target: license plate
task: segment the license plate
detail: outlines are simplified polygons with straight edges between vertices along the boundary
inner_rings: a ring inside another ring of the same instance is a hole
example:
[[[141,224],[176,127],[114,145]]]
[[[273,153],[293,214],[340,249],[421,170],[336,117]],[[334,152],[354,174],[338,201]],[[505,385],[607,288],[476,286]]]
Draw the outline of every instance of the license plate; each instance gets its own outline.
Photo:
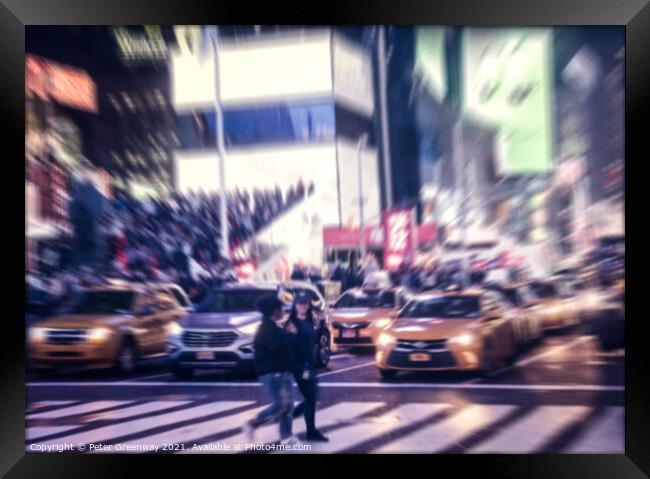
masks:
[[[213,360],[215,356],[213,351],[200,351],[196,353],[196,359],[199,360]]]
[[[412,361],[416,362],[421,361],[429,361],[431,360],[431,356],[429,354],[425,353],[413,353],[409,355],[409,360]]]
[[[342,338],[355,338],[357,337],[357,333],[356,330],[349,330],[343,329],[341,334]]]

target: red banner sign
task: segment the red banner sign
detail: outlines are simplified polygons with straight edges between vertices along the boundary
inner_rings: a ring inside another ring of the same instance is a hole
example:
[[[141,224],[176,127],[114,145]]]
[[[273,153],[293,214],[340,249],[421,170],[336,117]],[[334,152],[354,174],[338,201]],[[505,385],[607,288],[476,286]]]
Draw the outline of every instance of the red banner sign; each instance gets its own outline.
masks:
[[[98,109],[97,102],[97,92],[96,85],[86,71],[47,60],[31,55],[27,55],[26,62],[26,78],[25,85],[27,98],[38,97],[46,101],[53,101],[77,109],[97,113]]]
[[[324,227],[323,232],[323,239],[325,248],[345,248],[354,249],[359,247],[360,243],[360,228],[354,228]],[[379,226],[364,227],[365,243],[366,247],[381,248],[383,244],[383,229]]]
[[[356,249],[360,246],[359,228],[354,228],[324,227],[323,232],[323,243],[325,248]],[[373,226],[364,228],[365,238],[365,246],[373,248],[384,248],[384,231],[382,226]],[[417,227],[417,240],[420,245],[436,242],[437,230],[435,224],[424,224]]]
[[[394,270],[400,267],[404,263],[410,264],[415,259],[416,246],[414,209],[392,209],[384,212],[383,216],[384,238],[384,267],[388,270]]]

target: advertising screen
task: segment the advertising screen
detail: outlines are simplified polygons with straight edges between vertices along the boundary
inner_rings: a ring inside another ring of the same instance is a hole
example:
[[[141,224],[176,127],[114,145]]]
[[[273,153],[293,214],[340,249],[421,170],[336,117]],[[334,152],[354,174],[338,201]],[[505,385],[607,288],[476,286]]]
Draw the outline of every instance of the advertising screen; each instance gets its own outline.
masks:
[[[423,81],[425,87],[434,97],[438,101],[442,101],[447,93],[445,55],[445,27],[429,26],[417,27],[416,32],[416,59],[415,66],[416,72]]]
[[[311,34],[298,40],[294,37],[285,39],[277,38],[270,40],[257,40],[244,43],[225,42],[221,45],[219,60],[222,102],[225,106],[234,104],[273,100],[279,98],[326,97],[331,96],[332,86],[330,39],[329,32]]]
[[[330,97],[332,93],[332,64],[329,34],[314,33],[297,41],[295,37],[290,39],[254,40],[244,43],[222,41],[219,47],[220,94],[223,107],[237,106],[280,100]],[[213,49],[206,47],[195,51],[182,48],[171,55],[170,66],[173,104],[176,109],[201,108],[214,105],[216,94],[216,70]]]
[[[533,28],[484,29],[468,28],[465,33],[463,44],[462,74],[463,78],[463,110],[467,116],[482,122],[498,131],[495,148],[497,155],[498,170],[500,174],[531,174],[548,172],[552,166],[551,117],[551,35],[549,29]]]
[[[204,58],[186,51],[181,50],[172,54],[170,64],[170,72],[172,99],[173,106],[177,110],[185,110],[194,108],[213,107],[216,100],[216,77],[214,57],[208,55]]]
[[[332,55],[333,67],[334,95],[338,103],[353,111],[361,114],[367,117],[371,117],[374,111],[374,96],[372,66],[370,55],[360,48],[352,45],[339,36],[334,36]]]
[[[416,249],[416,242],[414,209],[403,209],[393,209],[384,211],[383,217],[384,233],[384,267],[388,270],[396,270],[404,263],[409,264],[414,260]]]
[[[26,94],[27,98],[38,97],[47,101],[52,100],[64,105],[80,110],[97,113],[98,109],[97,102],[97,89],[95,83],[86,71],[40,58],[33,55],[26,55],[26,75],[25,82]]]

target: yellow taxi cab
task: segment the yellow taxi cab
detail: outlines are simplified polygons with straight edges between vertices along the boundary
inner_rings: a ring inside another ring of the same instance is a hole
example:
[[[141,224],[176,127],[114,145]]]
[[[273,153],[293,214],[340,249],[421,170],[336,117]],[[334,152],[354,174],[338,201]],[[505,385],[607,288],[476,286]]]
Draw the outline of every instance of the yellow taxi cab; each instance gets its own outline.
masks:
[[[381,331],[391,323],[399,311],[407,302],[409,298],[408,292],[403,287],[391,287],[379,288],[371,286],[363,288],[354,288],[347,291],[338,299],[330,310],[330,327],[332,342],[332,351],[338,351],[344,348],[373,348]]]
[[[551,330],[562,329],[573,326],[578,324],[580,319],[582,306],[581,299],[568,288],[567,284],[559,280],[547,279],[549,280],[535,280],[528,282],[524,288],[530,299],[531,304],[530,313],[537,316],[544,330]]]
[[[27,336],[28,362],[32,368],[44,372],[67,366],[74,366],[87,369],[116,367],[123,372],[130,372],[135,368],[137,359],[150,359],[165,356],[168,337],[175,323],[187,314],[186,308],[179,304],[169,285],[143,285],[120,282],[114,282],[107,285],[86,289],[64,314],[47,319],[28,329]]]
[[[401,311],[395,321],[380,334],[377,341],[376,365],[383,378],[392,378],[400,371],[473,370],[486,373],[504,364],[513,362],[516,352],[516,344],[511,316],[497,291],[476,290],[433,292],[416,295]]]
[[[531,294],[523,283],[484,283],[482,287],[499,293],[502,297],[504,302],[510,309],[513,314],[513,327],[516,340],[519,346],[524,347],[538,342],[542,338],[544,333],[540,316],[535,309],[536,306]]]

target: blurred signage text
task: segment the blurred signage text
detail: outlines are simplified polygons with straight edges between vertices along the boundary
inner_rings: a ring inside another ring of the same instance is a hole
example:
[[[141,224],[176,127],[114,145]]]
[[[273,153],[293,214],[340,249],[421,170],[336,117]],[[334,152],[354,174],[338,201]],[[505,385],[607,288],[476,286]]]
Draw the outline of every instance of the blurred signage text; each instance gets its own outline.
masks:
[[[31,98],[37,97],[45,101],[54,101],[69,107],[94,113],[98,112],[97,99],[97,87],[86,71],[43,59],[33,55],[27,55],[26,62],[26,97]]]
[[[391,209],[384,212],[383,216],[384,238],[384,267],[389,270],[394,270],[400,267],[404,263],[408,264],[414,259],[416,246],[414,214],[414,209]]]
[[[360,243],[359,228],[353,228],[325,227],[323,230],[323,242],[325,248],[330,248],[353,249],[358,248]],[[365,244],[372,248],[382,248],[384,244],[384,231],[382,226],[369,226],[364,228]],[[424,224],[417,227],[417,240],[420,245],[435,242],[437,234],[437,229],[435,224]]]
[[[159,26],[145,26],[143,33],[136,33],[131,31],[125,27],[117,27],[113,28],[113,34],[119,47],[122,60],[126,63],[131,63],[141,61],[165,61],[168,57],[168,49]]]

